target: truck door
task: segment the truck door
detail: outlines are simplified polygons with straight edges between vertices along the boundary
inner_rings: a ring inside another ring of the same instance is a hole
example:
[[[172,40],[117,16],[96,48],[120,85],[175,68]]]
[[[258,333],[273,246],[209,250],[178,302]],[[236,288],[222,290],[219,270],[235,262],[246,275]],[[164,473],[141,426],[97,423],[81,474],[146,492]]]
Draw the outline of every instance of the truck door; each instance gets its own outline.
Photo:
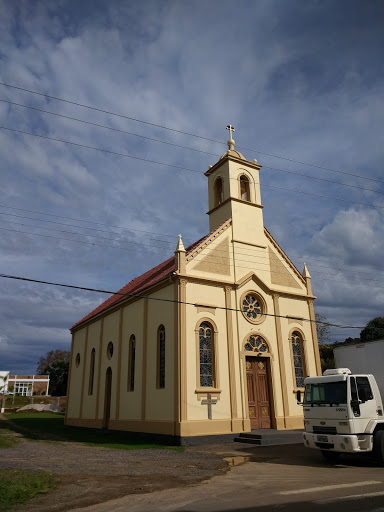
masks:
[[[351,379],[351,394],[352,402],[351,404],[354,416],[356,419],[355,423],[356,425],[356,433],[364,432],[367,422],[367,420],[377,416],[376,406],[376,402],[374,399],[372,390],[367,376],[353,376]]]

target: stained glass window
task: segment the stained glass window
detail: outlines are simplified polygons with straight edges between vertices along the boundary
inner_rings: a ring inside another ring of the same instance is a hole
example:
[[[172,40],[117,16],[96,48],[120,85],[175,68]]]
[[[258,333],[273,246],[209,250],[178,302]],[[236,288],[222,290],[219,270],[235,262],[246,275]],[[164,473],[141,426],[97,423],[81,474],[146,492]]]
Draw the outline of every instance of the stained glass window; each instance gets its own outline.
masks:
[[[293,332],[291,338],[293,358],[293,362],[295,375],[296,387],[300,388],[304,388],[304,371],[303,366],[302,343],[302,338],[298,332]]]
[[[200,387],[213,387],[213,330],[211,325],[207,322],[202,322],[199,328],[199,346],[200,368]]]
[[[253,320],[255,320],[262,315],[262,311],[260,303],[257,298],[254,294],[249,294],[244,297],[242,304],[242,309],[245,316],[252,321]]]
[[[246,351],[250,351],[260,353],[262,354],[268,352],[268,348],[267,344],[264,339],[260,336],[255,335],[251,335],[248,339],[244,347]]]
[[[163,325],[161,325],[158,330],[158,388],[165,388],[165,329]]]

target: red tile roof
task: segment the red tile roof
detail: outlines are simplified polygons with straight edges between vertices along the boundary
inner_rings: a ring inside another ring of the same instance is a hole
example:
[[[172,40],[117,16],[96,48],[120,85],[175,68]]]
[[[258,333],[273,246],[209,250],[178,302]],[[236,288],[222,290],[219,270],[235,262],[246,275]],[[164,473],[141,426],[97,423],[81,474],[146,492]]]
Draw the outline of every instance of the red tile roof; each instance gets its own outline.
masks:
[[[175,270],[175,258],[173,256],[140,276],[135,278],[122,288],[115,294],[110,297],[91,312],[71,327],[71,330],[102,312],[122,301],[127,299],[127,295],[136,294],[153,285],[172,274]],[[192,244],[186,248],[186,255],[187,255],[208,238],[212,233],[209,234]]]

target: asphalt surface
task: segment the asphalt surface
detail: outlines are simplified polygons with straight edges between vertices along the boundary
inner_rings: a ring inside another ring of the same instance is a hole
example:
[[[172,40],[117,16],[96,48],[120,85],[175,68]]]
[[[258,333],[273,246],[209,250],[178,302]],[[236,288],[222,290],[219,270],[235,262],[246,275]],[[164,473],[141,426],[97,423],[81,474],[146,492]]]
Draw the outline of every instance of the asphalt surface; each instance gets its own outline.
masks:
[[[358,511],[377,512],[384,511],[384,467],[379,467],[367,456],[356,455],[344,456],[337,464],[330,464],[324,461],[320,452],[307,449],[301,444],[259,447],[234,443],[190,448],[189,451],[204,450],[205,454],[219,455],[225,458],[232,466],[229,472],[198,484],[144,494],[127,496],[89,507],[73,509],[72,512],[151,512],[155,511],[192,512],[261,512],[274,510],[283,511],[339,511],[343,507],[350,512]]]

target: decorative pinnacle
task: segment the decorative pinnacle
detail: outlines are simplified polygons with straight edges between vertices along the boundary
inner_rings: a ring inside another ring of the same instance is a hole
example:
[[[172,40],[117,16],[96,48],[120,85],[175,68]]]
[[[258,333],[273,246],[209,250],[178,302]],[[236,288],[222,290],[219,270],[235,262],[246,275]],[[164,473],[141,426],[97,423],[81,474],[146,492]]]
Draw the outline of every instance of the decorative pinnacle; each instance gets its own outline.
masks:
[[[179,238],[178,242],[175,253],[176,252],[184,251],[185,253],[185,249],[182,241],[182,235],[180,234],[178,236]]]
[[[229,150],[234,150],[235,142],[233,138],[232,137],[232,132],[235,132],[235,130],[233,126],[232,125],[228,125],[226,128],[230,133],[230,137],[228,141],[227,142]]]
[[[302,276],[303,274],[303,277],[307,278],[311,278],[311,276],[308,270],[305,262],[304,261],[304,266]]]

